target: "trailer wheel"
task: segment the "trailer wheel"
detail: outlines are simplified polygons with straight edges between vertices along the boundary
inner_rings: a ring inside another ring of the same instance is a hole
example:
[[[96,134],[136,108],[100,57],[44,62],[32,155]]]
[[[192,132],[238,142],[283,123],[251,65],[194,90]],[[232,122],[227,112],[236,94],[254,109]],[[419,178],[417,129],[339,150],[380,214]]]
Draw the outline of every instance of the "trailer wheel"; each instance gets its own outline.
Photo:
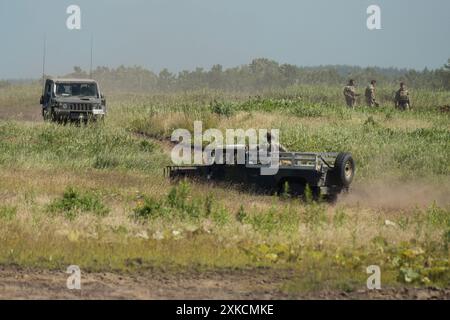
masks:
[[[355,174],[355,163],[351,154],[349,153],[339,153],[335,161],[334,172],[338,183],[344,187],[348,188],[352,182]]]

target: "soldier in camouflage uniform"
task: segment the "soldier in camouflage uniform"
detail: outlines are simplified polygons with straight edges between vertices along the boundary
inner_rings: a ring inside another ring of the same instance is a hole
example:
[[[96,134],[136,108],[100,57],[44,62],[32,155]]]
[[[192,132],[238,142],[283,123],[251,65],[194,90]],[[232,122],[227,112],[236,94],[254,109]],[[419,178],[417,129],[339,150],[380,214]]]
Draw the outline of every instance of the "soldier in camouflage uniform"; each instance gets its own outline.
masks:
[[[355,82],[353,79],[350,79],[348,85],[344,87],[344,89],[343,93],[346,101],[347,106],[351,108],[354,108],[356,103],[356,97],[360,95],[356,93]]]
[[[401,110],[409,110],[410,108],[410,102],[409,93],[405,86],[405,85],[402,81],[400,84],[400,89],[396,92],[395,99],[395,107],[400,109]]]
[[[379,104],[376,100],[375,94],[376,80],[372,80],[369,85],[366,89],[365,94],[366,102],[367,106],[372,107],[378,107],[379,105]]]

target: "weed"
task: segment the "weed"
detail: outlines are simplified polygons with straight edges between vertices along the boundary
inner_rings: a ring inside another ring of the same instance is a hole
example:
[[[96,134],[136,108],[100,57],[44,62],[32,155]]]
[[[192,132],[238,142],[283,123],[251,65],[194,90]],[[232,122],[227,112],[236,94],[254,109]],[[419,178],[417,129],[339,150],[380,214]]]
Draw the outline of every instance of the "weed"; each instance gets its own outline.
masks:
[[[4,220],[9,221],[13,220],[16,216],[17,212],[17,208],[12,206],[8,206],[2,205],[4,206],[0,206],[0,220]]]
[[[141,140],[139,144],[140,150],[148,153],[152,153],[156,148],[156,145],[152,142],[148,140]]]
[[[180,209],[183,210],[187,208],[188,206],[187,200],[189,195],[190,190],[190,186],[187,180],[183,180],[176,186],[172,187],[167,196],[167,201],[168,205],[174,208]]]
[[[229,117],[233,116],[235,112],[234,108],[232,104],[228,102],[223,102],[213,101],[210,106],[211,112],[221,116]]]
[[[427,222],[433,226],[438,226],[450,228],[450,213],[449,211],[444,209],[437,206],[436,202],[435,202],[426,210],[426,214]]]
[[[204,209],[206,217],[210,216],[213,213],[214,197],[213,195],[209,193],[205,198],[204,203]]]
[[[95,193],[89,192],[82,192],[69,186],[64,192],[61,198],[53,200],[49,205],[48,208],[49,211],[55,213],[63,213],[67,218],[72,219],[76,217],[80,213],[86,212],[90,212],[98,216],[104,216],[109,213],[109,209],[103,205],[99,198]]]
[[[144,197],[144,198],[140,200],[137,207],[133,210],[134,212],[134,217],[137,219],[150,219],[158,217],[162,216],[161,215],[161,213],[162,203],[152,198]]]
[[[243,223],[247,220],[248,216],[247,213],[246,213],[243,205],[240,205],[239,209],[236,215],[236,219],[241,223]]]
[[[228,212],[229,211],[222,207],[217,210],[214,211],[211,216],[212,216],[212,220],[219,226],[223,226],[230,222],[230,216]]]

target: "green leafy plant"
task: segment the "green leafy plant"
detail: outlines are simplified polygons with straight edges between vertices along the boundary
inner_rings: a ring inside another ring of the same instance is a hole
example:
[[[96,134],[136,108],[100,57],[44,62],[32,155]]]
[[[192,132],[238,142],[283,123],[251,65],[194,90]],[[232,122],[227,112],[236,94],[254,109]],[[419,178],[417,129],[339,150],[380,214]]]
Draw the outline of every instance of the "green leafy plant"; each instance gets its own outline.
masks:
[[[137,219],[148,219],[155,218],[161,216],[161,210],[163,206],[163,205],[160,201],[153,199],[155,198],[144,197],[144,198],[140,200],[137,206],[133,211],[134,213],[134,217]]]
[[[237,222],[238,221],[242,223],[245,222],[248,216],[247,217],[247,213],[246,213],[243,205],[241,205],[236,215]]]
[[[63,213],[67,218],[72,219],[76,217],[79,213],[90,212],[96,215],[100,216],[104,216],[109,213],[109,209],[103,204],[99,198],[95,193],[86,191],[84,192],[71,187],[68,187],[64,192],[61,198],[56,199],[51,202],[48,207],[48,211],[55,213]]]
[[[234,108],[232,104],[228,102],[223,102],[213,101],[210,106],[211,110],[211,112],[221,116],[229,117],[233,116],[235,112]]]
[[[8,221],[14,219],[17,213],[17,207],[9,206],[0,206],[0,220],[6,220]]]

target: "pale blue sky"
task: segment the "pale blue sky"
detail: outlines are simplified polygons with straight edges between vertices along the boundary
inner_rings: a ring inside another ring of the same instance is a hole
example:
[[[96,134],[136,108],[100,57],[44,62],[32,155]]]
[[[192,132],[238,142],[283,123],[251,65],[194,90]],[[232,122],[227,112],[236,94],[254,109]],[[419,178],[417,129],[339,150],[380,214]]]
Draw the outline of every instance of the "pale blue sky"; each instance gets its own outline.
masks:
[[[450,57],[450,1],[445,0],[214,0],[33,0],[0,0],[0,78],[16,78],[39,77],[41,70],[43,34],[47,33],[47,73],[55,75],[69,72],[75,64],[89,68],[91,33],[95,37],[94,65],[106,65],[114,68],[120,65],[141,65],[157,72],[165,67],[174,72],[199,66],[209,68],[214,64],[219,63],[227,67],[249,63],[254,57],[266,57],[280,62],[305,66],[331,64],[341,64],[424,69],[441,67]],[[67,18],[66,9],[71,4],[80,5],[82,12],[82,31],[69,31],[64,24]],[[370,31],[366,28],[366,8],[371,4],[378,4],[382,10],[382,30]]]

